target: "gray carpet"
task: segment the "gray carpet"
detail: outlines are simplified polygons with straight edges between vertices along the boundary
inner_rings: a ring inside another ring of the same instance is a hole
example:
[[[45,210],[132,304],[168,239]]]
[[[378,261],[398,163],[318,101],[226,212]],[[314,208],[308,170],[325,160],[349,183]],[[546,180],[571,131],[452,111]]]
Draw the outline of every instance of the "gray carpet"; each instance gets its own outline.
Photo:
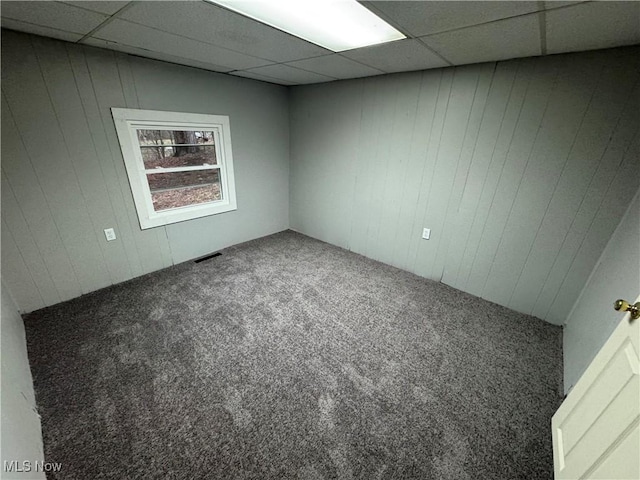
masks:
[[[189,262],[32,313],[25,318],[29,352],[43,429],[46,460],[63,463],[62,473],[48,478],[81,479],[113,478],[238,479],[552,479],[550,419],[561,400],[561,329],[439,284],[289,231],[226,249],[221,256],[197,264]]]

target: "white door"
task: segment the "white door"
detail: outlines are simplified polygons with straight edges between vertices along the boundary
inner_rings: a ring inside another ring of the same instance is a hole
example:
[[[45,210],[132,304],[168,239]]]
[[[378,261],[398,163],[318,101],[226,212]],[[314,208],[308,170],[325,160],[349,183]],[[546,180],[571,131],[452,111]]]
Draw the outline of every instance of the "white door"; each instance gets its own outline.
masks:
[[[639,356],[640,318],[635,320],[627,313],[553,417],[552,425],[555,479],[640,479],[640,382],[639,377],[640,363]]]

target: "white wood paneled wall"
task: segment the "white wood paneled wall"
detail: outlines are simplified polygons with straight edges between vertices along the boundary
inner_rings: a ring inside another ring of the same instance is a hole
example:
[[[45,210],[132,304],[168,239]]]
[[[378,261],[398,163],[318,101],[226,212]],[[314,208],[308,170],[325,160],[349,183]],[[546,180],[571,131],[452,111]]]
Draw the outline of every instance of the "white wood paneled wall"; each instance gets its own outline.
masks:
[[[567,393],[580,378],[621,321],[624,314],[613,309],[613,301],[619,298],[635,300],[640,293],[640,187],[620,223],[605,248],[577,301],[574,307],[569,314],[563,334],[564,389]]]
[[[21,465],[23,460],[44,463],[43,442],[40,416],[37,412],[37,406],[27,350],[24,324],[13,299],[2,281],[1,302],[0,336],[2,356],[2,374],[0,380],[2,396],[1,434],[0,441],[2,445],[1,458],[2,465],[19,459]],[[34,480],[47,480],[44,472],[9,473],[5,471],[2,478],[7,478],[6,473],[15,479],[26,478]]]
[[[127,55],[2,30],[2,274],[23,313],[50,305],[241,242],[288,228],[288,163],[289,159],[288,104],[286,88],[133,57]],[[238,211],[147,230],[140,229],[110,111],[111,106],[230,115],[236,162],[236,185],[239,207]],[[118,239],[107,243],[102,229],[115,227]]]
[[[563,323],[637,188],[640,177],[640,48],[630,48],[531,58],[293,88],[291,99],[291,227],[301,232],[551,322]],[[431,228],[431,240],[421,240],[422,227]]]

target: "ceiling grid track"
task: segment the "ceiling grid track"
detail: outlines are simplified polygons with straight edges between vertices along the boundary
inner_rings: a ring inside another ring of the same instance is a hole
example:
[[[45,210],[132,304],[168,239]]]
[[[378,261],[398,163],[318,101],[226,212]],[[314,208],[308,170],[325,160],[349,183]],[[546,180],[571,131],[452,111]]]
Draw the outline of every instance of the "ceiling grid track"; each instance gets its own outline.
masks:
[[[113,21],[120,14],[128,9],[132,6],[134,2],[132,1],[127,3],[121,8],[113,14],[106,19],[101,23],[77,41],[76,43],[83,43],[84,40],[92,36],[104,27]]]
[[[640,44],[640,30],[636,21],[640,16],[640,2],[617,1],[599,2],[508,1],[487,3],[434,1],[428,2],[386,2],[362,1],[358,2],[407,38],[336,52],[229,9],[212,0],[147,2],[143,1],[95,2],[81,0],[42,2],[18,1],[2,2],[2,24],[4,28],[122,52],[127,54],[286,86],[311,84],[478,63],[505,61],[516,58],[627,46]]]

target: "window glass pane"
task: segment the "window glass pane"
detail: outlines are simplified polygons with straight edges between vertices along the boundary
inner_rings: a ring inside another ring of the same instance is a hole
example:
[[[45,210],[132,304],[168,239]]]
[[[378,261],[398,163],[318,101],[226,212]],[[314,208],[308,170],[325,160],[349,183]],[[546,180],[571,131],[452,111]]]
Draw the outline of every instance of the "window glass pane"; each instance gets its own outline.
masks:
[[[152,193],[153,208],[156,212],[161,211],[216,201],[221,199],[220,184],[215,184],[211,185],[181,189],[168,190]]]
[[[147,178],[151,192],[160,190],[189,187],[206,184],[219,183],[219,173],[218,169],[209,169],[205,170],[197,170],[193,171],[147,174]]]
[[[217,165],[217,159],[214,145],[206,146],[190,146],[186,147],[172,146],[145,147],[141,146],[141,151],[145,169],[182,167],[183,166]]]
[[[176,172],[157,174],[148,174],[147,178],[151,192],[154,210],[158,211],[215,201],[222,199],[222,195],[219,171],[216,169],[185,172]]]
[[[154,146],[161,145],[214,145],[213,131],[194,131],[172,130],[154,130],[136,129],[140,146],[150,145]]]

